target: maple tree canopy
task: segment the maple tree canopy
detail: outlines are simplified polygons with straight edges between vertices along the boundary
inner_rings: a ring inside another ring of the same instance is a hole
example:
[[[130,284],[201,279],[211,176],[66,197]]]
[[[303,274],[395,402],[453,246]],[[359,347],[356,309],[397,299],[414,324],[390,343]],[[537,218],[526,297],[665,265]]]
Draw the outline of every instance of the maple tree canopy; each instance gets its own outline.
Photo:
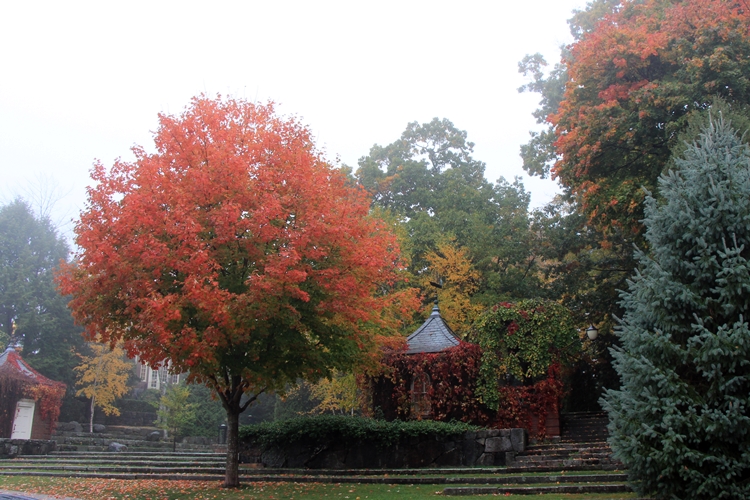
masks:
[[[221,394],[233,384],[232,377],[241,377],[241,392],[278,388],[298,378],[315,378],[327,375],[333,367],[348,369],[373,345],[372,329],[365,327],[381,320],[381,311],[394,298],[375,293],[396,279],[400,253],[395,237],[377,220],[369,216],[369,197],[363,190],[353,186],[316,151],[308,129],[295,120],[277,117],[273,104],[259,105],[239,100],[198,96],[181,116],[162,115],[155,136],[156,154],[134,146],[135,162],[117,161],[109,171],[99,162],[91,172],[96,185],[88,189],[88,204],[76,228],[78,255],[59,277],[62,292],[72,296],[71,307],[89,337],[111,342],[122,338],[128,351],[154,366],[171,360],[174,371],[189,371],[189,381],[206,383]],[[414,306],[410,301],[396,301],[406,310]]]
[[[552,111],[545,119],[554,126],[556,161],[551,171],[582,206],[590,221],[608,232],[621,228],[631,235],[642,231],[642,185],[653,191],[691,112],[708,108],[716,96],[733,105],[750,103],[750,9],[747,2],[720,0],[630,0],[621,2],[593,2],[600,5],[592,15],[606,4],[605,14],[589,29],[579,33],[580,39],[569,47],[564,58],[567,69],[566,86],[558,109]]]
[[[109,171],[97,162],[91,173],[96,185],[88,189],[88,205],[76,227],[78,254],[58,277],[62,293],[70,295],[74,317],[85,326],[87,337],[114,344],[121,338],[128,352],[155,367],[171,362],[171,371],[188,372],[188,381],[207,384],[220,398],[228,416],[226,487],[239,485],[237,453],[238,417],[263,391],[278,389],[301,378],[318,379],[336,369],[350,370],[376,344],[373,325],[382,329],[399,317],[398,311],[413,312],[416,298],[411,288],[390,295],[401,262],[396,237],[376,218],[369,216],[369,197],[365,191],[350,184],[343,173],[325,162],[314,146],[309,130],[295,120],[276,117],[273,104],[257,105],[245,101],[198,96],[181,116],[161,115],[155,138],[156,154],[134,147],[135,162],[117,161]]]

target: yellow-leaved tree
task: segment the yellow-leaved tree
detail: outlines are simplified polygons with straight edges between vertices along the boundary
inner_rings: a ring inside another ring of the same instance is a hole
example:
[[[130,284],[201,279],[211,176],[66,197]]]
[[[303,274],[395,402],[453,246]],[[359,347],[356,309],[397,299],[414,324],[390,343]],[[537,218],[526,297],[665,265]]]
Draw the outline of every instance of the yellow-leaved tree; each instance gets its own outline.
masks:
[[[313,411],[319,413],[331,412],[333,414],[353,414],[360,406],[355,375],[351,373],[346,374],[339,371],[335,371],[330,378],[323,378],[311,386],[311,395],[321,401]]]
[[[456,333],[463,337],[472,323],[484,309],[481,304],[472,303],[471,298],[479,289],[481,275],[479,271],[474,268],[467,248],[457,245],[454,240],[447,240],[437,245],[437,249],[426,254],[426,258],[432,271],[438,274],[443,282],[438,294],[441,314]],[[433,278],[425,275],[423,281],[428,282]]]
[[[111,350],[108,345],[99,343],[91,343],[92,356],[79,355],[81,363],[73,369],[77,372],[76,385],[81,388],[76,392],[77,397],[82,395],[91,399],[89,430],[93,433],[94,408],[99,407],[107,415],[120,415],[119,411],[114,405],[114,401],[128,392],[127,382],[132,365],[127,358],[121,345],[116,345]]]

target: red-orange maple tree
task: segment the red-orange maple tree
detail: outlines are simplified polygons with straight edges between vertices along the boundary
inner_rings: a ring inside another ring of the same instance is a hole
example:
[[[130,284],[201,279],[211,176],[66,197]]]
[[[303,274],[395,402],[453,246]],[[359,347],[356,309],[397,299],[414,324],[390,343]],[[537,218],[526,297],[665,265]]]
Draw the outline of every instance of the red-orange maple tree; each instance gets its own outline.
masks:
[[[238,485],[238,416],[261,392],[277,389],[300,378],[313,379],[328,375],[332,369],[350,370],[376,343],[373,326],[395,316],[387,308],[395,304],[410,314],[416,306],[409,289],[398,298],[382,293],[397,277],[400,256],[396,238],[376,219],[369,216],[369,195],[349,184],[343,174],[326,163],[314,146],[309,130],[294,120],[276,116],[273,104],[258,105],[239,100],[197,97],[180,116],[161,115],[155,136],[156,154],[134,147],[135,162],[117,161],[109,171],[98,162],[91,171],[95,186],[88,189],[88,204],[76,228],[77,259],[58,277],[63,293],[72,295],[71,307],[77,320],[85,326],[87,335],[111,342],[122,338],[130,354],[137,354],[154,367],[170,361],[175,372],[187,372],[189,382],[208,384],[220,398],[228,416],[227,486]]]
[[[606,3],[610,10],[580,34],[580,38],[567,49],[564,61],[567,71],[564,94],[558,108],[547,117],[555,132],[554,153],[557,157],[552,172],[581,205],[590,222],[607,236],[620,232],[629,240],[641,232],[643,186],[655,190],[657,178],[665,167],[691,112],[707,108],[717,96],[732,104],[750,104],[750,4],[745,0],[652,0],[612,2],[600,0],[589,5],[590,15],[596,14]]]

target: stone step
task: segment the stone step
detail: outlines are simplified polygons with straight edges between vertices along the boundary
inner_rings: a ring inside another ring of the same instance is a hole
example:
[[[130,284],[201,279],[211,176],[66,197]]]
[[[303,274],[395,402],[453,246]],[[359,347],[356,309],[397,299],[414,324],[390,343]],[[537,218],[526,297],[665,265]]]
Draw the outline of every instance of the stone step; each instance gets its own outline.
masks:
[[[137,451],[157,453],[161,453],[172,452],[174,448],[179,451],[196,451],[196,452],[213,450],[216,447],[208,447],[200,445],[186,445],[178,443],[175,447],[170,443],[153,443],[146,445],[129,446],[128,450],[133,451]],[[109,453],[117,453],[108,449],[109,445],[76,445],[62,444],[58,446],[58,450],[62,452],[81,452],[88,453],[92,452]]]
[[[593,440],[586,442],[579,442],[575,443],[565,442],[554,443],[538,444],[531,445],[526,448],[526,451],[533,450],[560,449],[570,449],[593,448],[608,448],[609,444],[604,440]]]
[[[118,443],[127,446],[128,449],[135,450],[170,451],[173,449],[197,451],[210,451],[221,445],[213,444],[204,444],[189,442],[174,442],[169,440],[153,441],[138,439],[114,439],[103,437],[80,436],[78,437],[59,437],[54,439],[58,449],[70,451],[105,451],[111,442]]]
[[[58,427],[53,433],[53,437],[59,436],[82,435],[88,435],[113,434],[119,436],[145,436],[152,432],[163,432],[161,429],[149,426],[137,427],[115,426],[106,426],[104,431],[91,433],[88,430],[88,425],[83,426],[82,430],[77,432],[73,430],[64,430]]]
[[[516,456],[515,460],[515,464],[524,463],[531,463],[544,462],[554,460],[609,460],[611,457],[611,453],[605,452],[601,453],[587,453],[564,455],[526,455]]]
[[[379,473],[372,471],[362,475],[327,475],[311,474],[306,470],[295,470],[295,473],[276,474],[260,473],[240,468],[240,476],[243,481],[256,482],[311,482],[334,483],[371,483],[430,485],[455,484],[469,485],[473,484],[494,485],[562,484],[579,485],[623,483],[627,479],[627,475],[622,473],[609,474],[571,475],[562,474],[546,475],[493,475],[489,477],[476,474],[476,469],[465,469],[460,472],[470,475],[463,477],[449,477],[437,475],[433,477],[411,477]],[[20,470],[8,466],[0,467],[0,475],[30,475],[56,477],[114,478],[125,479],[178,479],[217,480],[223,477],[224,468],[193,470],[186,468],[154,468],[120,467],[92,469],[68,468],[54,470],[48,469]],[[417,471],[418,474],[426,471]]]
[[[224,474],[225,470],[223,466],[219,467],[206,465],[202,466],[179,467],[173,466],[160,466],[156,465],[152,466],[142,465],[127,466],[121,465],[48,465],[31,464],[27,465],[3,465],[1,470],[10,472],[33,471],[40,471],[51,472],[49,471],[68,472],[127,473],[156,474]]]
[[[158,450],[170,451],[174,448],[181,450],[201,451],[202,450],[213,450],[217,445],[210,445],[186,443],[166,441],[151,441],[129,440],[85,440],[71,439],[63,441],[56,441],[57,449],[68,449],[72,451],[82,449],[79,447],[102,447],[106,449],[111,443],[116,443],[127,446],[130,449],[142,449],[151,448]],[[71,447],[76,447],[75,449],[71,449]]]
[[[182,463],[223,463],[226,457],[226,453],[208,454],[201,456],[190,454],[186,454],[183,456],[154,453],[147,455],[136,454],[128,456],[123,456],[123,452],[116,453],[110,452],[106,453],[98,452],[85,452],[79,455],[57,454],[51,454],[45,457],[36,456],[34,457],[20,457],[29,462],[82,463],[161,463],[165,462]]]
[[[562,458],[560,459],[550,459],[524,462],[522,461],[517,461],[514,463],[514,467],[519,467],[530,466],[528,467],[543,466],[557,468],[560,470],[575,466],[592,465],[598,465],[613,464],[612,460],[608,458],[599,459],[597,458]]]
[[[611,453],[611,449],[605,446],[593,448],[589,447],[582,448],[582,447],[561,448],[543,449],[528,449],[523,452],[523,456],[545,455],[556,456],[565,456],[573,454],[586,453]]]
[[[561,413],[561,418],[566,419],[596,418],[608,418],[608,412],[601,410],[599,411],[591,411],[573,412],[569,412]]]
[[[260,474],[254,474],[241,471],[240,475],[244,479],[256,482],[312,482],[335,483],[377,483],[427,485],[448,484],[533,484],[556,483],[586,483],[595,482],[600,483],[623,482],[627,480],[627,474],[558,475],[540,476],[517,475],[513,476],[507,475],[487,477],[481,476],[449,477],[445,476],[433,477],[406,477],[402,475],[381,474],[355,475],[333,475],[323,476],[306,474],[310,471],[297,471],[299,474],[273,475],[264,473]]]
[[[87,454],[78,452],[66,452],[54,451],[47,455],[31,455],[28,457],[60,456],[79,457],[83,456],[102,457],[114,456],[119,457],[183,457],[207,457],[224,456],[226,449],[219,451],[213,451],[167,452],[121,452],[117,453],[93,452]]]
[[[586,467],[600,467],[605,468],[622,467],[621,463],[612,458],[612,451],[606,443],[600,442],[595,442],[584,444],[580,443],[572,444],[533,446],[516,456],[513,466],[517,467],[536,468],[541,467],[559,469],[564,469]]]
[[[607,426],[608,424],[608,416],[606,412],[580,412],[576,413],[561,414],[561,442],[576,442],[596,440],[606,440],[608,436]]]
[[[562,494],[599,494],[622,493],[632,492],[632,490],[628,485],[624,483],[618,484],[609,484],[563,485],[524,487],[526,486],[507,487],[451,487],[443,489],[443,494],[447,496],[493,495],[533,495]]]
[[[51,458],[47,460],[26,459],[19,460],[15,463],[24,466],[95,466],[99,465],[104,466],[109,466],[125,464],[130,465],[157,466],[167,465],[172,466],[192,466],[211,467],[224,464],[227,458],[225,457],[194,459],[187,458],[183,459],[177,458],[149,459],[135,458],[106,459],[82,458]]]
[[[150,444],[142,443],[170,443],[171,447],[172,439],[160,437],[156,440],[149,439],[149,435],[156,432],[163,435],[163,431],[154,427],[108,426],[103,432],[89,433],[87,428],[82,432],[56,430],[52,437],[62,447],[79,446],[87,447],[94,446],[104,446],[114,441],[129,446],[141,447],[145,446],[155,448]],[[216,445],[217,437],[189,437],[184,439],[180,439],[178,445],[182,444],[184,449],[188,444],[195,449],[202,447],[210,447]],[[166,445],[156,445],[157,449],[166,449]]]
[[[203,479],[217,477],[224,475],[226,457],[225,453],[177,452],[154,452],[84,453],[54,452],[48,455],[19,456],[15,459],[0,461],[0,473],[7,475],[62,475],[80,477],[160,478],[184,478],[188,475],[199,476]]]

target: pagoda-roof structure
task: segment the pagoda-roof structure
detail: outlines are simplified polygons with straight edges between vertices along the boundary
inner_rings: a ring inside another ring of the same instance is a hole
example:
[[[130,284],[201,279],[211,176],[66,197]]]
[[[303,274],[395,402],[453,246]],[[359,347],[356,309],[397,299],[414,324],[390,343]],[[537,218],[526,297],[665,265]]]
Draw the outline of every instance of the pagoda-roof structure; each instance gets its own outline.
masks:
[[[49,385],[62,384],[52,380],[44,376],[29,366],[27,362],[16,352],[14,348],[9,346],[0,356],[0,376],[5,376],[26,381],[32,383]]]
[[[440,314],[439,308],[436,302],[428,319],[413,333],[407,339],[407,354],[430,353],[441,352],[459,345],[460,341],[445,321]]]

